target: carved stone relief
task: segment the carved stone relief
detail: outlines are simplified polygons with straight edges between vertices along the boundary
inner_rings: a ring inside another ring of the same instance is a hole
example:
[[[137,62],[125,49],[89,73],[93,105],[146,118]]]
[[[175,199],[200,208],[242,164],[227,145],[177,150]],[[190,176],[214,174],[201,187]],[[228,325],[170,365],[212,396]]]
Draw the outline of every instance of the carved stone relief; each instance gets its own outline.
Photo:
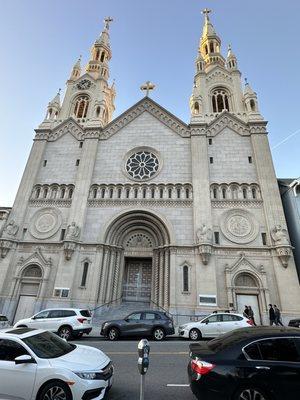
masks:
[[[254,216],[246,210],[235,209],[227,212],[222,215],[221,222],[221,228],[222,232],[226,238],[235,243],[240,244],[248,243],[252,241],[256,238],[258,234],[259,228],[258,224]]]
[[[56,209],[48,207],[50,208],[45,208],[37,211],[33,216],[31,224],[29,228],[30,234],[34,237],[38,239],[45,239],[50,237],[54,235],[58,230],[61,226],[62,222],[62,217],[60,211]]]

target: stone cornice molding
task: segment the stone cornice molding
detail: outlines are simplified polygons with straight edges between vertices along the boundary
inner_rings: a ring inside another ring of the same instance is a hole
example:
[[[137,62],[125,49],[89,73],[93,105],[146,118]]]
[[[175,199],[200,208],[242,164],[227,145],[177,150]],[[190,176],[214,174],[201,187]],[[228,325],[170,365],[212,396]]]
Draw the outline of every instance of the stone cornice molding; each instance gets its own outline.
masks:
[[[181,137],[189,137],[190,135],[189,128],[186,124],[171,113],[155,102],[151,98],[145,97],[114,120],[104,128],[101,136],[103,139],[107,139],[114,134],[127,125],[144,112],[146,111],[156,118],[161,122],[167,126]]]
[[[85,132],[83,128],[73,119],[75,118],[70,117],[51,130],[47,129],[37,129],[35,130],[36,134],[35,136],[35,140],[38,140],[45,139],[49,141],[54,141],[66,134],[69,133],[75,138],[78,140],[81,140],[85,138]]]

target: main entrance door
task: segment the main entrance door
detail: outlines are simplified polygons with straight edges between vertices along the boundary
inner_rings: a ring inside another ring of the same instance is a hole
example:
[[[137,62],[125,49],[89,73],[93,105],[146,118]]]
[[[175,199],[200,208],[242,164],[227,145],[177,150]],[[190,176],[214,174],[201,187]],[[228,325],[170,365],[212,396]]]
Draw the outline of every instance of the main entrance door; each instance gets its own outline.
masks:
[[[254,318],[257,324],[260,324],[261,322],[260,310],[259,309],[258,296],[256,295],[241,294],[237,294],[237,302],[238,312],[242,314],[245,308],[245,304],[246,305],[251,307],[254,313]]]
[[[126,259],[125,268],[125,273],[123,287],[123,301],[136,301],[149,302],[151,295],[152,268],[152,259],[132,259],[128,258],[130,259]]]

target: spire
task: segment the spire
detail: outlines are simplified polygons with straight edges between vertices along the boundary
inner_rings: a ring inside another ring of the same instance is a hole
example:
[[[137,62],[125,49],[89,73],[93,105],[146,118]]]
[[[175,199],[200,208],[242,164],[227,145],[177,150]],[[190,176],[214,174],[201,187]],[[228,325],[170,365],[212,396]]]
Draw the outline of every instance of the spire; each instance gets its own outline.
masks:
[[[81,54],[80,56],[74,65],[72,69],[70,80],[75,80],[79,78],[81,74],[81,56],[82,58]]]
[[[51,122],[57,120],[61,107],[60,102],[60,95],[61,89],[59,89],[55,97],[48,103],[47,112],[45,120]]]
[[[60,87],[57,93],[53,99],[54,100],[50,101],[48,105],[51,106],[60,107],[60,95],[61,89]]]
[[[259,111],[258,104],[257,94],[255,93],[248,82],[247,78],[245,78],[245,79],[244,100],[247,113],[249,117],[249,120],[261,120],[262,118]]]
[[[228,47],[227,60],[227,65],[228,69],[232,70],[236,70],[237,68],[237,59],[235,55],[232,51],[231,45],[229,43]]]
[[[86,69],[89,74],[93,76],[94,79],[98,79],[101,78],[108,81],[109,75],[109,71],[108,62],[111,58],[110,40],[109,33],[109,29],[110,23],[114,20],[110,17],[104,18],[104,28],[101,33],[99,37],[95,42],[91,50],[91,57]]]
[[[223,57],[220,52],[221,45],[221,41],[214,28],[210,20],[209,15],[212,11],[206,8],[202,12],[204,15],[205,20],[204,21],[204,25],[199,47],[203,58],[205,62],[206,68],[211,67],[209,66],[217,64],[225,66],[225,61]]]

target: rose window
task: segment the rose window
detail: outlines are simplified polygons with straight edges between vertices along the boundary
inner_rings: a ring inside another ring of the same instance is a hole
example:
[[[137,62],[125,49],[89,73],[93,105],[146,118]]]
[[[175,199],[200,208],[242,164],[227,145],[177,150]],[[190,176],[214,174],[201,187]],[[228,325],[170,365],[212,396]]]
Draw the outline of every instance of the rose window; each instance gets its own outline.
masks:
[[[156,155],[149,151],[140,151],[135,153],[130,156],[126,163],[126,170],[129,175],[133,178],[139,180],[143,180],[148,179],[154,176],[157,172],[159,167],[159,163],[158,159]]]

